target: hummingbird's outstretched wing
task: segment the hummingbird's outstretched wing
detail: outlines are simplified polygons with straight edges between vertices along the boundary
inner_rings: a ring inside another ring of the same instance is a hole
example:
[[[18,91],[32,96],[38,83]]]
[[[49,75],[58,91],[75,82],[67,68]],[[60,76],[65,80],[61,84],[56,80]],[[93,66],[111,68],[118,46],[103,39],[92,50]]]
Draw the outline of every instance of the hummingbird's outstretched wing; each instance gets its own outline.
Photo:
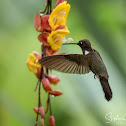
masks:
[[[71,54],[67,55],[57,55],[49,56],[45,57],[40,60],[39,59],[40,64],[48,68],[48,69],[52,69],[62,72],[67,73],[80,74],[84,74],[90,72],[90,68],[89,67],[85,56],[84,55],[76,54]]]

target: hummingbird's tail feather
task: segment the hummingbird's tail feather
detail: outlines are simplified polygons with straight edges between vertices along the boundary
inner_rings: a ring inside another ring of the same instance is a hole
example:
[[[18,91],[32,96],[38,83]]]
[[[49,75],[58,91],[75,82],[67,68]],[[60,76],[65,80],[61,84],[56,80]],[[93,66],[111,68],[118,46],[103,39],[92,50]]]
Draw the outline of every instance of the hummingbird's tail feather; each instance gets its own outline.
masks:
[[[109,101],[112,97],[112,92],[107,79],[103,77],[100,77],[100,82],[102,86],[103,90],[105,94],[105,98]]]

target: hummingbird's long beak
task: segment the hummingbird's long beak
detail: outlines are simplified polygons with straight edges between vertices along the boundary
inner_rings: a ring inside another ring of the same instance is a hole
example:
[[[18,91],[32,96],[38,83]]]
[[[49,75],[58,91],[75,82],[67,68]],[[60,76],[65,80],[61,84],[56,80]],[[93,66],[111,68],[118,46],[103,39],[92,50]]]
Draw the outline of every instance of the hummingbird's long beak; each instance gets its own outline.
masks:
[[[79,43],[63,43],[62,45],[72,44],[76,44],[77,45]]]

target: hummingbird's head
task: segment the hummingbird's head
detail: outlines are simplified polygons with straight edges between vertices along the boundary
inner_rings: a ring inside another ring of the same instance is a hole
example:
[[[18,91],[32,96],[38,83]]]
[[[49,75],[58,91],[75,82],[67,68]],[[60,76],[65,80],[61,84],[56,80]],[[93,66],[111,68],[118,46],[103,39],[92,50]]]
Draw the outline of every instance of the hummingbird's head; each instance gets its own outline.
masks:
[[[77,43],[81,48],[86,50],[91,48],[91,44],[88,39],[85,39],[81,40]]]
[[[63,45],[71,44],[75,44],[80,46],[83,51],[86,50],[90,50],[88,51],[92,50],[91,45],[91,44],[88,39],[85,39],[81,40],[77,43],[64,43]]]

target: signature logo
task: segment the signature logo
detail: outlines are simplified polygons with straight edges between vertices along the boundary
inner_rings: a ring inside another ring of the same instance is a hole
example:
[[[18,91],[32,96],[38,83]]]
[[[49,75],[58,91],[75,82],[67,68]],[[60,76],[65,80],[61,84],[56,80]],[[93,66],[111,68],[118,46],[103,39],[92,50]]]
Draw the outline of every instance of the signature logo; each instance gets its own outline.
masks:
[[[113,122],[117,124],[117,123],[125,123],[126,125],[126,113],[121,116],[117,115],[113,115],[112,112],[107,113],[105,116],[106,121],[107,119],[106,123],[110,123]],[[123,121],[124,122],[122,122],[122,121]]]

